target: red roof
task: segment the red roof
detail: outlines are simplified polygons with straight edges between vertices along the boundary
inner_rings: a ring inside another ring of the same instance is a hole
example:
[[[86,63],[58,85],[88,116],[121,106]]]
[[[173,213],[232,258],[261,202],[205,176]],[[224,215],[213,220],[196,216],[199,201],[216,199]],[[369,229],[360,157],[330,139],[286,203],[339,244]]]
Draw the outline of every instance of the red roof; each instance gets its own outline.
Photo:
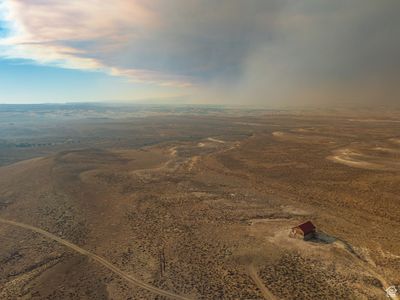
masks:
[[[314,232],[316,228],[312,223],[311,221],[308,221],[304,223],[297,226],[297,227],[301,229],[305,235],[309,233]]]

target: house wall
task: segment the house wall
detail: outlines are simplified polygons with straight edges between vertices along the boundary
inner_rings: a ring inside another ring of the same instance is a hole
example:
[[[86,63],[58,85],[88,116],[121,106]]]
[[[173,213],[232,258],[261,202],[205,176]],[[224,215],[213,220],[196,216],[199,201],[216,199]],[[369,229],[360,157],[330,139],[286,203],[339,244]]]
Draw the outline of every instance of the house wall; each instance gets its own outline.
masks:
[[[298,228],[293,228],[290,233],[289,236],[293,238],[304,239],[303,231]]]
[[[312,232],[306,235],[304,235],[303,231],[299,228],[292,228],[290,232],[289,237],[301,239],[308,240],[312,239],[315,235],[315,232]]]

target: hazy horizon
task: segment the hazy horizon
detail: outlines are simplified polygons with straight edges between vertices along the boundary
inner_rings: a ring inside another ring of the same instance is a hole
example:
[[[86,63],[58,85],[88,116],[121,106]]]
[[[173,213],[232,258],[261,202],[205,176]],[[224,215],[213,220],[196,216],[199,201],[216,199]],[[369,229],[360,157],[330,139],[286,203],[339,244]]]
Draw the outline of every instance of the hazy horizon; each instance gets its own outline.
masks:
[[[0,5],[0,103],[109,102],[157,102],[175,104],[203,104],[252,105],[264,107],[332,106],[397,104],[400,93],[399,83],[400,20],[397,16],[400,6],[400,2],[392,0],[375,1],[350,0],[309,2],[305,1],[257,0],[250,3],[238,0],[228,1],[164,1],[120,0],[107,3],[100,1],[51,1],[5,0]]]

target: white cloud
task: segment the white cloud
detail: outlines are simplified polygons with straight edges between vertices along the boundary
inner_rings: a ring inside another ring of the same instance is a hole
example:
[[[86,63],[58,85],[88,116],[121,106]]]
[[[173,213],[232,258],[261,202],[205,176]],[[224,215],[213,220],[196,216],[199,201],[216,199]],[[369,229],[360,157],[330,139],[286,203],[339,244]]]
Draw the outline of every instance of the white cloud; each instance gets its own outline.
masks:
[[[136,37],[158,26],[158,17],[139,0],[116,0],[112,1],[92,0],[73,0],[65,1],[43,0],[5,0],[0,8],[6,21],[10,27],[9,35],[0,41],[0,55],[7,58],[28,59],[40,64],[52,65],[67,68],[97,71],[102,71],[115,76],[123,76],[135,81],[160,84],[161,85],[186,86],[190,85],[187,78],[141,68],[127,68],[111,64],[114,51],[135,40]],[[84,45],[90,44],[90,52]]]

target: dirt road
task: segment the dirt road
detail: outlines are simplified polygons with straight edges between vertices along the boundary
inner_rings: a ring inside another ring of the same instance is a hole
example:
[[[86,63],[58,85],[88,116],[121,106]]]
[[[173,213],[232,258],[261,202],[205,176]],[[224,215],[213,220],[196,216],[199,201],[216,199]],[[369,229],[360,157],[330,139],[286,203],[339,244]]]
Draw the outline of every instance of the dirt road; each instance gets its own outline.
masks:
[[[387,290],[390,286],[387,281],[383,276],[379,274],[374,265],[367,259],[366,261],[361,259],[350,248],[349,250],[349,244],[340,240],[337,240],[336,243],[339,247],[343,249],[352,255],[354,258],[355,263],[357,263],[360,267],[362,269],[366,272],[373,275],[374,277],[380,281],[382,286],[385,293],[387,292]],[[389,295],[388,293],[387,297],[393,300],[399,300],[399,297],[396,295]]]
[[[0,223],[2,223],[26,229],[40,234],[45,237],[55,241],[73,250],[94,260],[121,277],[127,281],[133,284],[156,294],[167,297],[173,299],[186,300],[191,299],[158,288],[144,282],[126,273],[115,266],[103,258],[84,249],[51,233],[36,227],[22,223],[0,218]]]
[[[277,299],[272,293],[264,284],[261,279],[258,275],[254,265],[249,265],[248,268],[248,272],[250,276],[253,280],[254,282],[260,290],[264,298],[268,300],[277,300]]]

